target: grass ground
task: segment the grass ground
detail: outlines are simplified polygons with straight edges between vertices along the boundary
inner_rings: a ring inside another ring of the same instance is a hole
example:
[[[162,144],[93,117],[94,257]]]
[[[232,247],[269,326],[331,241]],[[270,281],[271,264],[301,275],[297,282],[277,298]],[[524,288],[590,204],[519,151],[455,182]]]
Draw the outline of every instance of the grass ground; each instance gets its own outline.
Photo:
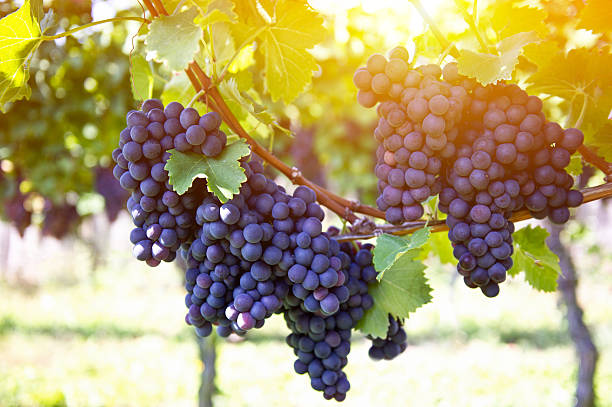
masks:
[[[77,267],[70,275],[51,278],[38,288],[27,290],[0,283],[0,406],[195,406],[201,366],[192,332],[184,324],[183,292],[178,271],[170,266],[149,270],[118,251],[111,253],[112,262],[94,273]],[[367,356],[367,341],[356,334],[347,369],[352,388],[343,406],[468,406],[525,407],[572,406],[576,365],[571,341],[568,337],[556,294],[537,293],[520,280],[505,282],[500,296],[492,300],[466,288],[460,280],[452,281],[450,268],[433,265],[428,271],[434,291],[434,301],[420,309],[407,324],[411,344],[403,355],[391,362],[371,362]],[[307,378],[293,373],[293,355],[284,342],[286,331],[281,318],[274,318],[247,341],[236,343],[219,342],[217,406],[330,406],[318,393],[310,389]],[[579,295],[601,353],[596,380],[600,407],[612,406],[612,281],[610,263],[585,251],[578,265],[583,273]]]

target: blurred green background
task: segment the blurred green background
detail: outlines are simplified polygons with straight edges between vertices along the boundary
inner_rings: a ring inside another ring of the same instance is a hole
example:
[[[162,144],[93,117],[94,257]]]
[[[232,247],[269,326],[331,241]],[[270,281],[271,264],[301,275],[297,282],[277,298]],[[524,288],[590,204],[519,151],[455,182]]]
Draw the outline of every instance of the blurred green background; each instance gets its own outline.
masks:
[[[128,110],[138,106],[130,91],[129,62],[138,23],[99,26],[71,38],[43,44],[32,62],[30,82],[33,88],[32,100],[16,102],[0,118],[0,285],[0,406],[197,406],[201,372],[204,367],[194,333],[184,322],[184,292],[181,271],[173,264],[150,269],[131,258],[128,237],[131,222],[121,208],[126,197],[110,173],[111,155]],[[368,359],[366,338],[355,334],[347,371],[352,386],[344,406],[573,406],[578,366],[559,294],[538,293],[518,278],[505,283],[501,295],[492,300],[466,288],[449,264],[442,265],[434,256],[427,261],[434,299],[405,323],[411,346],[393,362],[375,362]],[[312,51],[321,67],[310,89],[289,106],[275,110],[294,129],[297,138],[277,137],[273,148],[286,162],[299,167],[307,177],[351,197],[373,204],[376,192],[373,164],[375,114],[356,105],[351,73],[373,52],[381,52],[399,43],[413,49],[416,43],[434,55],[441,53],[408,2],[372,1],[310,2],[326,15],[329,37]],[[284,341],[287,331],[281,318],[275,317],[246,340],[217,341],[215,406],[330,406],[309,385],[308,379],[293,372],[293,354]],[[577,296],[600,356],[595,378],[598,406],[612,406],[612,253],[609,248],[612,226],[610,206],[603,201],[582,206],[561,234],[581,279]],[[120,1],[52,0],[44,3],[55,10],[60,29],[118,15],[141,15],[137,3]],[[550,16],[569,39],[588,41],[564,26],[579,10],[581,1],[540,1],[551,10],[566,10]],[[462,30],[446,0],[427,2],[428,9],[453,33]],[[16,9],[21,2],[0,2],[0,17]],[[166,79],[155,77],[155,95],[160,93]]]

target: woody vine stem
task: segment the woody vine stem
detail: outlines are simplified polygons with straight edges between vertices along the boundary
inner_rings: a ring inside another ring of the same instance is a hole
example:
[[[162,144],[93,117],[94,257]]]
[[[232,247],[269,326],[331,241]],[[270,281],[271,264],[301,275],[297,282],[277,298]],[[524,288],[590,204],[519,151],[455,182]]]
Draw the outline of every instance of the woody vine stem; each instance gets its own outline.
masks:
[[[304,177],[298,168],[290,167],[261,145],[248,134],[231,111],[210,77],[207,76],[197,62],[192,62],[185,71],[193,87],[200,96],[199,99],[211,109],[219,113],[224,121],[232,131],[248,142],[252,151],[291,180],[293,184],[305,185],[316,191],[319,203],[331,210],[343,219],[352,224],[350,235],[342,235],[337,238],[342,241],[346,241],[372,238],[384,233],[399,235],[409,234],[426,226],[430,226],[433,233],[448,230],[443,221],[423,221],[409,222],[398,226],[386,225],[378,225],[365,217],[358,217],[356,213],[382,219],[386,218],[383,212],[370,206],[341,197]],[[606,176],[606,182],[610,179],[612,172],[612,165],[599,156],[586,146],[582,146],[579,150],[584,160],[602,171]],[[451,55],[459,53],[442,34],[424,8],[419,0],[409,0],[419,12],[441,44],[451,47]],[[583,189],[584,203],[612,196],[612,182],[607,182],[599,186]],[[152,18],[169,15],[161,0],[143,0],[144,5],[150,13]],[[513,215],[511,220],[515,222],[532,218],[528,211],[524,210]]]

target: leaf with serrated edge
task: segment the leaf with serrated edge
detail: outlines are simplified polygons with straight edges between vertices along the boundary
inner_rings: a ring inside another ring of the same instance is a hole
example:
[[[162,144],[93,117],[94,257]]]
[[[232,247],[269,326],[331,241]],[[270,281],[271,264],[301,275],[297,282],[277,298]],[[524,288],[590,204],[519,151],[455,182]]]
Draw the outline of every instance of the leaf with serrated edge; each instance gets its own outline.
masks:
[[[261,48],[265,56],[265,84],[274,102],[280,99],[288,103],[292,101],[311,82],[313,72],[317,70],[316,60],[305,50],[312,47],[324,39],[325,30],[323,26],[323,18],[309,7],[307,3],[294,2],[286,0],[280,0],[276,5],[276,15],[278,19],[275,24],[270,25],[262,34],[263,41]]]
[[[531,286],[537,290],[548,292],[555,291],[557,286],[556,279],[561,272],[557,256],[546,246],[547,231],[539,226],[534,228],[530,224],[528,226],[517,231],[513,234],[513,238],[515,246],[515,252],[513,256],[514,266],[509,272],[510,275],[515,275],[522,271],[525,275],[525,279]]]
[[[369,292],[373,299],[374,305],[357,324],[357,328],[364,333],[378,337],[385,337],[388,326],[387,314],[391,314],[393,317],[406,318],[417,309],[431,300],[431,289],[424,274],[425,266],[422,262],[415,260],[408,252],[399,257],[385,273],[384,278],[375,285],[371,286]]]
[[[38,18],[42,17],[42,0],[35,1],[25,0],[22,6],[16,11],[6,16],[0,20],[0,53],[2,57],[0,61],[0,110],[4,111],[5,103],[31,97],[31,89],[28,84],[29,74],[29,60],[42,41]]]
[[[132,72],[132,79],[131,84],[133,97],[137,100],[142,100],[151,98],[153,87],[153,77],[151,69],[145,58],[140,55],[132,56],[131,64]]]
[[[458,59],[458,67],[461,74],[476,78],[481,84],[485,85],[496,82],[500,80],[511,80],[516,65],[524,47],[539,40],[538,35],[534,32],[523,32],[504,38],[497,46],[500,55],[494,55],[486,53],[478,53],[468,50],[462,50]]]
[[[202,34],[202,29],[194,23],[194,18],[199,14],[196,8],[189,9],[170,16],[161,16],[155,19],[150,25],[150,30],[145,39],[145,48],[149,54],[154,60],[164,63],[173,71],[179,71],[185,68],[194,58],[199,49],[199,45]]]
[[[580,20],[578,24],[578,28],[582,28],[599,33],[607,34],[612,31],[612,8],[609,0],[589,0],[580,13]]]
[[[213,158],[191,153],[182,153],[175,150],[170,150],[171,156],[164,168],[169,172],[169,182],[173,187],[174,191],[181,195],[189,189],[196,178],[206,178],[208,190],[214,194],[223,204],[239,192],[240,185],[247,179],[243,169],[240,165],[239,159],[250,154],[250,148],[241,138],[239,141],[227,146],[219,156]]]
[[[407,238],[386,234],[380,235],[377,239],[375,247],[373,251],[374,258],[373,260],[375,268],[378,272],[377,279],[380,281],[383,277],[384,273],[395,263],[400,256],[411,251],[410,257],[414,257],[418,253],[413,250],[421,247],[428,241],[430,234],[430,228],[426,227],[416,231]]]

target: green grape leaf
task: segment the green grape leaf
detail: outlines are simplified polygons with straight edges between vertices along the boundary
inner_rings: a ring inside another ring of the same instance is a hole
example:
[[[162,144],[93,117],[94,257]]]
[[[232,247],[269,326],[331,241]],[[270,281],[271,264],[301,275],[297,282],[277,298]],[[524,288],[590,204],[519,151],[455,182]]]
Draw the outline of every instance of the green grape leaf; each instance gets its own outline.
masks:
[[[234,21],[237,17],[233,10],[234,5],[231,0],[194,0],[194,4],[198,7],[200,15],[196,18],[195,23],[203,27],[219,22],[229,22]]]
[[[194,18],[198,15],[198,11],[195,7],[170,16],[161,16],[155,19],[150,25],[150,29],[145,38],[145,48],[149,55],[155,60],[165,64],[173,71],[179,71],[185,68],[194,58],[199,49],[199,45],[202,34],[202,30],[198,25],[194,23]]]
[[[557,42],[555,41],[540,41],[542,42],[528,44],[525,46],[523,54],[528,60],[540,67],[546,66],[550,62],[552,58],[556,56],[562,52]]]
[[[131,84],[133,97],[137,100],[143,100],[151,98],[153,89],[153,82],[154,84],[153,75],[150,66],[146,60],[142,55],[136,55],[131,58],[131,67],[132,79]]]
[[[191,153],[182,153],[175,150],[170,150],[171,156],[164,168],[169,172],[169,182],[173,187],[174,191],[181,195],[189,189],[196,178],[206,178],[208,190],[216,196],[223,204],[239,192],[240,185],[247,179],[243,169],[240,165],[239,159],[250,154],[250,147],[241,139],[227,146],[219,156],[213,158]]]
[[[612,9],[609,0],[588,0],[580,14],[580,19],[578,24],[578,28],[582,28],[599,33],[607,34],[612,32]]]
[[[273,101],[282,100],[289,103],[311,82],[313,71],[317,70],[317,66],[313,56],[306,51],[324,39],[323,18],[309,7],[307,3],[294,2],[286,0],[280,0],[276,6],[277,21],[261,33],[262,42],[261,47],[265,57],[265,83]]]
[[[450,241],[448,238],[447,233],[432,233],[426,244],[423,246],[419,259],[425,260],[430,254],[438,258],[441,263],[446,264],[455,264],[456,260],[453,255],[453,249]]]
[[[608,116],[612,106],[612,72],[609,68],[612,64],[612,54],[596,49],[579,48],[570,50],[567,54],[559,52],[551,56],[547,64],[540,66],[537,72],[531,75],[526,81],[531,84],[526,88],[529,93],[541,93],[560,97],[571,103],[573,111],[579,112],[584,108],[582,129],[585,134],[585,144],[607,143],[606,139],[599,139],[597,135],[608,121]],[[570,104],[566,104],[568,109]]]
[[[171,79],[165,84],[164,89],[160,97],[164,106],[173,101],[176,101],[184,105],[186,105],[192,100],[196,93],[185,72],[181,71],[173,75]],[[203,103],[197,101],[191,106],[194,108],[201,114],[202,114],[208,111],[207,106]]]
[[[517,275],[520,271],[524,272],[526,281],[534,288],[540,291],[551,292],[556,290],[557,286],[557,277],[561,272],[557,255],[552,252],[546,244],[546,239],[549,234],[546,230],[538,226],[534,228],[530,225],[517,231],[513,235],[514,244],[515,250],[513,256],[514,266],[509,272],[510,275]]]
[[[534,31],[543,36],[549,32],[545,22],[547,15],[546,11],[542,9],[528,6],[520,7],[516,7],[516,2],[508,1],[506,2],[497,2],[491,7],[493,14],[490,20],[490,25],[497,34],[499,38],[506,38],[522,32]],[[482,27],[485,29],[488,27]]]
[[[499,55],[495,55],[487,53],[479,53],[468,50],[461,50],[458,60],[458,64],[459,72],[464,75],[476,78],[481,84],[485,85],[496,82],[500,80],[511,80],[516,65],[524,47],[539,40],[535,32],[531,31],[529,32],[523,32],[504,38],[498,43],[497,48]]]
[[[377,237],[376,244],[373,253],[374,257],[373,260],[375,268],[379,273],[377,277],[379,281],[383,279],[384,273],[396,263],[400,256],[407,254],[410,258],[414,257],[418,254],[419,250],[428,240],[430,236],[430,228],[426,227],[415,231],[408,239],[388,234],[384,234]]]
[[[225,99],[232,99],[254,117],[262,124],[269,125],[273,123],[275,119],[268,111],[266,107],[256,102],[245,92],[240,92],[236,81],[233,77],[228,80],[223,82],[219,85],[219,89]]]
[[[385,337],[388,326],[388,314],[401,318],[408,318],[411,313],[431,300],[431,289],[424,273],[425,265],[411,256],[408,251],[399,256],[393,264],[386,271],[383,279],[370,287],[369,292],[374,301],[373,307],[367,311],[356,327],[365,334],[377,337]]]
[[[612,121],[607,121],[595,134],[593,138],[589,138],[589,145],[597,148],[597,154],[602,157],[608,162],[612,162]]]
[[[16,11],[6,16],[0,20],[0,50],[2,58],[0,60],[0,111],[5,112],[5,103],[31,97],[31,89],[28,84],[29,74],[29,65],[31,57],[43,40],[39,20],[42,15],[42,0],[25,0],[22,6]]]

